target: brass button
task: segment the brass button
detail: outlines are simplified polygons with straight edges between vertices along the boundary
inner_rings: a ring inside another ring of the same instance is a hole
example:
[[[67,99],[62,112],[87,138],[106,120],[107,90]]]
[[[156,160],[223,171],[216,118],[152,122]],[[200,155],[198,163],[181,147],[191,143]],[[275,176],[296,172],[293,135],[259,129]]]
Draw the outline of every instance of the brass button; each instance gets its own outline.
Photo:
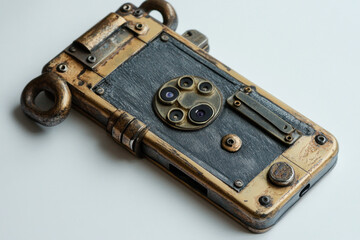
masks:
[[[269,178],[272,183],[279,186],[289,186],[294,181],[295,177],[295,173],[293,167],[288,164],[284,162],[277,162],[272,165],[269,170],[268,175]]]
[[[240,149],[242,145],[242,141],[241,140],[237,135],[233,134],[228,134],[222,138],[222,143],[221,141],[222,148],[230,152],[236,152]]]

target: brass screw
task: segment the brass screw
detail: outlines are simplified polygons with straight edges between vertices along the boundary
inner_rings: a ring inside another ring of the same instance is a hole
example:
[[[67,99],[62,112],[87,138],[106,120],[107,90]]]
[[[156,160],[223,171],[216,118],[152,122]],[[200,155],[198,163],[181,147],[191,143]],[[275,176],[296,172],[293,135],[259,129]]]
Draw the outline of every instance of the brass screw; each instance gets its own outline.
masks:
[[[245,87],[244,89],[245,93],[251,93],[252,91],[251,87]]]
[[[63,73],[67,71],[68,69],[67,65],[63,64],[59,64],[57,67],[57,71],[62,72]]]
[[[294,139],[293,138],[291,135],[287,135],[285,138],[285,141],[290,142]]]
[[[239,107],[241,104],[242,103],[238,100],[235,100],[233,104],[237,107]]]
[[[137,30],[142,30],[144,27],[145,26],[141,23],[137,23],[135,27]]]

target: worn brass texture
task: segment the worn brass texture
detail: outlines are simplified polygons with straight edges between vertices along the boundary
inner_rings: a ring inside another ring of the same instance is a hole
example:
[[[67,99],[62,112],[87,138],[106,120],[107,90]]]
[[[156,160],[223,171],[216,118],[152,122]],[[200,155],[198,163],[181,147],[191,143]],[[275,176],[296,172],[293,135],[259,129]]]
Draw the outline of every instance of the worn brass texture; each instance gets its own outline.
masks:
[[[251,94],[254,90],[248,86],[243,88],[238,91],[232,96],[227,99],[228,104],[235,110],[240,113],[244,115],[261,127],[266,131],[283,142],[287,144],[292,144],[300,137],[300,133],[290,124],[281,118],[272,111],[268,109],[262,104],[253,98]]]
[[[239,151],[242,145],[242,141],[237,135],[233,134],[228,134],[222,138],[221,144],[222,148],[226,150],[227,151],[231,152],[235,152]]]
[[[288,164],[284,162],[276,162],[278,163],[274,163],[269,170],[268,175],[269,178],[272,183],[279,186],[287,186],[291,184],[294,180],[295,173],[293,168]]]
[[[68,115],[71,108],[71,94],[69,89],[65,80],[55,73],[51,72],[49,73],[45,73],[31,81],[24,89],[21,96],[21,103],[22,109],[27,116],[39,123],[45,126],[54,126],[60,123],[65,120]],[[48,92],[54,99],[54,106],[48,110],[44,111],[39,108],[35,103],[35,100],[38,94],[43,91]]]
[[[159,156],[168,161],[207,189],[212,196],[217,196],[226,207],[220,206],[217,200],[211,199],[207,196],[201,195],[252,232],[263,232],[268,230],[289,206],[292,200],[299,197],[299,192],[310,183],[312,184],[328,170],[328,166],[334,164],[338,151],[338,145],[336,139],[328,132],[290,107],[214,58],[203,49],[176,33],[168,27],[164,26],[145,13],[137,18],[132,14],[137,7],[131,4],[131,9],[125,12],[120,10],[116,12],[128,21],[145,23],[150,29],[145,35],[139,35],[129,30],[130,38],[116,49],[95,67],[91,68],[70,54],[74,50],[72,47],[68,48],[69,52],[63,52],[46,65],[43,72],[48,76],[55,74],[67,82],[72,94],[66,96],[73,99],[73,106],[92,119],[101,126],[111,132],[120,130],[115,124],[121,125],[119,119],[125,111],[115,107],[93,91],[93,87],[119,66],[136,54],[150,42],[161,34],[174,38],[230,76],[239,81],[241,85],[251,86],[252,90],[251,95],[254,91],[286,111],[315,130],[314,134],[310,136],[302,135],[281,155],[259,174],[239,192],[236,191],[187,156],[146,128],[140,131],[134,131],[139,134],[133,143],[131,152],[142,153],[142,146],[146,146],[155,151]],[[290,186],[280,187],[275,187],[268,179],[269,168],[276,162],[285,162],[293,168],[295,173],[295,180]],[[30,106],[30,112],[45,125],[52,126],[55,122],[52,115],[48,118],[41,118]],[[260,196],[271,196],[271,206],[265,207],[260,204],[259,200]],[[24,91],[26,96],[22,98],[22,107],[27,115],[32,115],[27,112],[28,107],[23,100],[32,95],[25,87]],[[315,136],[321,134],[328,139],[322,146],[315,141]],[[59,73],[56,69],[58,65],[65,63],[69,69],[63,73]],[[130,123],[135,120],[128,115],[128,119],[124,118],[124,122]],[[122,144],[121,140],[121,133],[118,133],[117,141]],[[166,166],[160,166],[171,175]],[[126,128],[121,130],[126,132]]]
[[[140,6],[140,8],[144,10],[145,12],[149,13],[154,10],[156,10],[160,12],[163,18],[163,22],[166,26],[175,31],[178,25],[178,18],[175,9],[168,2],[161,0],[150,0],[143,2]]]
[[[155,111],[160,118],[166,123],[171,126],[177,129],[186,130],[197,130],[202,128],[210,124],[219,114],[221,110],[222,104],[222,96],[220,92],[214,84],[208,80],[199,77],[186,75],[178,78],[173,79],[161,86],[158,92],[154,98],[154,107]],[[205,104],[210,106],[212,108],[213,112],[212,116],[204,122],[198,124],[192,120],[189,116],[192,109],[197,106],[202,105],[200,104]],[[168,87],[176,88],[179,92],[179,96],[168,104],[162,100],[160,95],[161,91]],[[184,113],[184,120],[179,122],[169,121],[169,113],[175,108],[181,109]],[[204,82],[211,84],[212,89],[210,94],[204,94],[200,92],[198,86]],[[180,81],[185,78],[190,78],[193,80],[193,84],[189,87],[180,87]]]
[[[110,13],[109,15],[102,20],[92,28],[76,40],[75,42],[83,47],[89,51],[87,52],[91,52],[101,44],[112,34],[121,26],[126,22],[126,20],[120,16],[115,13]]]

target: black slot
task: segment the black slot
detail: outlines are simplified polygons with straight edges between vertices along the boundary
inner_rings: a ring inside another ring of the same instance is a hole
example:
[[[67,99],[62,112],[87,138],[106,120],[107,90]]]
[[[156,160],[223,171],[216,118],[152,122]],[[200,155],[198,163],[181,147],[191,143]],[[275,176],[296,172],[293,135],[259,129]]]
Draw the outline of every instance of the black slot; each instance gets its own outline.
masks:
[[[310,184],[306,185],[300,193],[299,196],[302,197],[308,192],[310,188]]]
[[[169,171],[181,180],[188,184],[190,186],[202,195],[207,196],[207,189],[200,184],[196,181],[190,177],[182,171],[178,169],[178,168],[171,164],[169,164]]]

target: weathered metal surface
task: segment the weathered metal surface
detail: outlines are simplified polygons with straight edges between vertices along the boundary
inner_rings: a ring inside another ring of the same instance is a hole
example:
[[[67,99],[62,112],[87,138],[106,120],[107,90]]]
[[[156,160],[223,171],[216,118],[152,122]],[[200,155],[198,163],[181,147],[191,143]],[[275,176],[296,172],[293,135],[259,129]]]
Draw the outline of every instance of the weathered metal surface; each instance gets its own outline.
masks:
[[[176,12],[174,8],[168,2],[161,0],[149,0],[151,1],[147,1],[143,2],[140,6],[140,9],[142,9],[146,12],[149,13],[154,10],[156,10],[160,12],[163,18],[163,24],[175,31],[177,28],[178,24],[178,20]]]
[[[233,94],[241,85],[241,83],[217,72],[217,68],[209,62],[202,62],[197,59],[194,52],[186,50],[186,46],[172,38],[165,43],[159,37],[144,48],[101,81],[94,89],[100,87],[106,90],[101,97],[116,107],[129,113],[150,127],[151,131],[172,145],[226,183],[236,191],[240,191],[232,185],[236,179],[242,179],[245,186],[260,172],[287,149],[286,145],[269,135],[265,135],[262,130],[234,111],[225,104],[221,103],[222,110],[218,117],[209,125],[196,131],[181,131],[159,119],[152,106],[159,89],[174,78],[173,86],[177,85],[179,78],[183,76],[199,76],[212,82],[222,93],[222,99]],[[220,143],[223,136],[230,133],[236,134],[241,137],[243,144],[241,151],[234,153],[227,152],[221,148]],[[171,106],[163,105],[168,108],[164,113],[165,118]],[[206,94],[203,98],[199,103],[204,102]],[[194,105],[190,101],[189,109]]]
[[[205,35],[196,30],[192,29],[185,32],[182,36],[194,44],[198,47],[202,49],[207,52],[209,52],[210,49],[208,39]]]
[[[295,173],[293,168],[288,164],[284,162],[277,162],[272,165],[269,170],[268,175],[269,178],[272,183],[279,186],[283,187],[284,186],[289,186],[294,181],[295,177]]]
[[[217,87],[207,79],[189,75],[184,75],[171,80],[161,85],[159,90],[154,95],[154,104],[153,102],[154,109],[160,119],[170,126],[182,130],[197,130],[205,127],[215,120],[218,115],[219,115],[222,108],[223,97]],[[182,114],[181,119],[180,116],[173,120],[176,116]],[[168,97],[167,94],[171,94]]]
[[[288,144],[292,144],[301,136],[299,132],[295,130],[293,126],[284,120],[266,106],[262,104],[253,97],[251,93],[254,92],[251,87],[247,86],[248,87],[243,87],[232,96],[228,98],[227,102],[233,109],[247,117],[261,127],[266,131],[274,136],[284,143]]]
[[[204,39],[195,40],[191,44],[188,39],[173,32],[177,25],[177,15],[168,3],[158,0],[146,2],[139,8],[129,3],[122,6],[116,13],[127,22],[122,24],[116,20],[109,19],[99,24],[89,31],[82,44],[73,44],[44,67],[44,75],[33,81],[23,90],[22,107],[25,113],[37,121],[48,126],[55,125],[65,118],[70,108],[70,98],[76,108],[95,121],[113,135],[114,139],[139,157],[142,153],[156,162],[164,169],[200,194],[243,225],[251,231],[262,232],[267,230],[276,223],[286,210],[292,205],[336,163],[338,148],[336,140],[331,134],[214,58],[207,53]],[[184,132],[170,127],[159,120],[151,107],[153,97],[160,86],[170,80],[185,75],[195,75],[213,81],[226,98],[233,95],[236,90],[241,89],[255,101],[277,116],[276,121],[270,117],[271,124],[278,129],[278,123],[286,122],[294,129],[303,135],[290,146],[265,133],[257,126],[232,110],[233,106],[241,107],[250,103],[240,97],[233,100],[232,105],[225,105],[223,110],[215,121],[205,128],[194,132]],[[291,185],[282,187],[275,187],[268,179],[270,167],[279,162],[286,163],[294,169],[295,179]],[[38,91],[47,90],[55,96],[67,96],[55,100],[55,107],[47,112],[38,111],[33,101]],[[221,148],[221,140],[229,133],[238,135],[244,142],[239,152],[230,153]],[[151,18],[148,13],[153,10],[160,11],[165,21],[166,27]],[[271,204],[258,201],[265,196],[270,198]],[[75,54],[80,48],[85,54],[81,58]],[[119,37],[121,29],[126,32],[126,38]],[[101,50],[105,53],[102,57],[94,53]],[[100,27],[107,24],[109,28]]]
[[[71,94],[69,89],[65,80],[55,73],[51,72],[49,73],[45,73],[31,81],[24,89],[21,96],[21,103],[22,109],[27,116],[39,123],[45,126],[54,126],[60,123],[65,120],[68,115],[71,108]],[[51,94],[54,98],[54,106],[48,110],[42,110],[35,104],[35,100],[38,95],[41,91],[45,91]]]
[[[235,152],[239,151],[242,145],[242,141],[241,141],[240,137],[234,134],[228,134],[222,138],[221,144],[222,148],[230,152]],[[243,186],[243,183],[242,184]]]
[[[94,50],[101,44],[121,26],[126,22],[126,20],[120,16],[114,13],[110,13],[110,14],[98,23],[87,32],[77,39],[75,42],[85,48],[88,52],[92,52]]]

